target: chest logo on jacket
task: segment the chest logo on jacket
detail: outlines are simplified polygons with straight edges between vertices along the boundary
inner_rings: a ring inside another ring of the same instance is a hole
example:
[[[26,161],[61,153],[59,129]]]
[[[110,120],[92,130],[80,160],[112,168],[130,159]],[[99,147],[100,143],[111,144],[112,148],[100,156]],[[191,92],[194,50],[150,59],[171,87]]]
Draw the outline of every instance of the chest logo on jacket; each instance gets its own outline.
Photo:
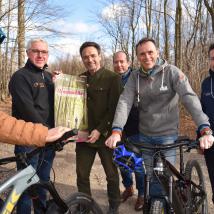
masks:
[[[45,86],[45,84],[43,83],[35,82],[33,85],[34,88],[44,88]]]

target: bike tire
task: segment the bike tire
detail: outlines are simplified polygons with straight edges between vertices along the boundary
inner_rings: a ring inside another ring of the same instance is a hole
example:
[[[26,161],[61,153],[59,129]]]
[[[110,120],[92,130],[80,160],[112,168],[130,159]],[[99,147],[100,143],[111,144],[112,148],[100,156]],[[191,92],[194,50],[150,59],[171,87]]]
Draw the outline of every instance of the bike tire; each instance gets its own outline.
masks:
[[[152,199],[151,202],[149,214],[166,214],[166,209],[165,204],[163,199],[158,199],[158,198],[156,199]]]
[[[88,195],[84,193],[77,192],[69,196],[68,197],[68,198],[64,200],[69,208],[69,211],[65,213],[67,214],[101,214],[103,213],[101,209],[94,199]],[[47,214],[63,214],[59,207],[57,207],[56,203],[53,203],[48,209],[46,213]]]
[[[187,208],[188,214],[194,214],[198,213],[203,214],[208,214],[208,205],[206,192],[205,181],[203,173],[200,165],[198,161],[196,160],[189,160],[186,165],[185,170],[185,178],[188,180],[194,181],[195,183],[201,187],[205,194],[203,201],[202,199],[199,191],[195,186],[190,183],[189,182],[189,186],[187,188]],[[200,205],[199,207],[197,206]]]

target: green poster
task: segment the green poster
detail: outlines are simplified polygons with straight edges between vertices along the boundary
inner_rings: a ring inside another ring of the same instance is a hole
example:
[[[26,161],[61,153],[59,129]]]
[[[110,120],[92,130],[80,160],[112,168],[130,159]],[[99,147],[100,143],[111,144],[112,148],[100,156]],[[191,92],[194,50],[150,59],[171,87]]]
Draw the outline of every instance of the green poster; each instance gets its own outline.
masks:
[[[55,125],[58,126],[65,126],[71,128],[76,128],[83,131],[87,130],[88,126],[87,118],[86,95],[86,78],[84,77],[75,76],[66,74],[62,74],[58,75],[55,81],[55,102],[54,106],[55,116]]]

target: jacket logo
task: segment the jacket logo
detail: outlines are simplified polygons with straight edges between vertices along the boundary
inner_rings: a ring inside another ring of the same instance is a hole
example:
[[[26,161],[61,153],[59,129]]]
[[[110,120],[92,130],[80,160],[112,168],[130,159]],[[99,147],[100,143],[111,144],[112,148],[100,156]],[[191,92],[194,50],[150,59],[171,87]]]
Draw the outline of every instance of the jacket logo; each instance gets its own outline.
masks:
[[[33,85],[33,87],[38,88],[38,87],[41,88],[45,87],[44,83],[35,82]]]

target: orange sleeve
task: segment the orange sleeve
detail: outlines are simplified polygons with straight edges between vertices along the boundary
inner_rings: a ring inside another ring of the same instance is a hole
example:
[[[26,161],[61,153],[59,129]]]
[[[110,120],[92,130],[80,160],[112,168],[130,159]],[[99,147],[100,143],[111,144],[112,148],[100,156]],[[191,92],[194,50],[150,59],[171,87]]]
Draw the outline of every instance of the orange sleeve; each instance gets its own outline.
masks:
[[[26,122],[22,120],[17,120],[16,118],[12,117],[1,111],[0,112],[0,141],[5,143],[12,144],[22,145],[31,146],[44,146],[46,142],[46,137],[48,133],[48,128],[44,126],[41,124],[34,124],[30,122]]]

